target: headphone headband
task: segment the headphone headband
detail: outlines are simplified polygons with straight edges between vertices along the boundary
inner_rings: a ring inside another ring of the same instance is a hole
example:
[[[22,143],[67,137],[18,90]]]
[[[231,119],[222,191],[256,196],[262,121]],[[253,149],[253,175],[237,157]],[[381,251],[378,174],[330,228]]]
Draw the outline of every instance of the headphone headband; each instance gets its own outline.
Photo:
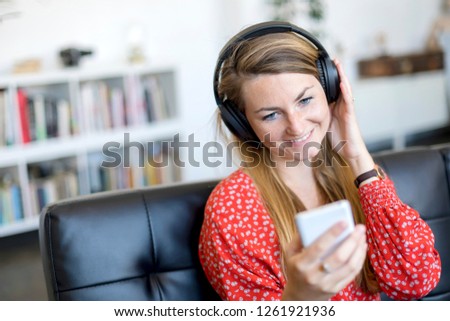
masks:
[[[304,29],[292,24],[288,22],[274,21],[267,21],[250,26],[241,31],[229,40],[220,51],[214,74],[214,93],[217,104],[222,103],[218,93],[218,85],[222,63],[230,56],[235,45],[243,41],[270,34],[279,33],[292,32],[302,37],[315,47],[323,57],[329,57],[328,53],[319,41],[310,33]]]

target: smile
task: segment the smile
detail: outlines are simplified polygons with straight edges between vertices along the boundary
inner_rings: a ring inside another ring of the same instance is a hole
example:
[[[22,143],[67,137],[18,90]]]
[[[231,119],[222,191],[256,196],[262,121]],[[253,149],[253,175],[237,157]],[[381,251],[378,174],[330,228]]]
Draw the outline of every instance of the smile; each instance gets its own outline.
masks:
[[[289,140],[289,142],[296,143],[302,142],[308,139],[310,136],[312,132],[312,130],[310,131],[306,134],[298,138],[291,140]]]

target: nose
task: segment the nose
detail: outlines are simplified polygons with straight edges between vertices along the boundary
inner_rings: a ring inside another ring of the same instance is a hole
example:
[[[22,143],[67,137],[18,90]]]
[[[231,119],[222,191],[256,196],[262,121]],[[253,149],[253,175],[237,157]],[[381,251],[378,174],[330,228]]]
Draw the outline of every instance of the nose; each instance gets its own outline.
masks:
[[[302,134],[304,129],[305,129],[304,122],[304,116],[301,115],[301,113],[295,112],[288,114],[286,118],[287,120],[286,125],[286,129],[285,129],[287,134],[293,136],[297,136]]]

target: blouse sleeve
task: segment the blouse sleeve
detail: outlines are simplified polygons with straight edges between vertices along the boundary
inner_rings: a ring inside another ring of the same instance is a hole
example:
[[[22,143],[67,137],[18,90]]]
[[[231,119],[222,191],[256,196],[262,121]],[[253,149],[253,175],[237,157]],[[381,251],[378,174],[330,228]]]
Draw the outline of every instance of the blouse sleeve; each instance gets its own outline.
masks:
[[[419,213],[407,205],[401,202],[397,195],[392,181],[388,178],[382,180],[376,180],[359,188],[359,194],[363,210],[366,216],[367,235],[369,248],[368,254],[381,288],[389,297],[399,300],[408,300],[423,297],[435,288],[440,278],[441,268],[440,256],[434,247],[434,236],[430,228],[420,217]]]
[[[225,300],[280,300],[282,292],[282,274],[279,267],[279,251],[278,240],[271,222],[267,220],[268,216],[261,203],[257,201],[257,196],[251,191],[239,190],[223,184],[211,194],[205,209],[205,217],[200,236],[199,255],[202,266],[209,281],[221,298]]]

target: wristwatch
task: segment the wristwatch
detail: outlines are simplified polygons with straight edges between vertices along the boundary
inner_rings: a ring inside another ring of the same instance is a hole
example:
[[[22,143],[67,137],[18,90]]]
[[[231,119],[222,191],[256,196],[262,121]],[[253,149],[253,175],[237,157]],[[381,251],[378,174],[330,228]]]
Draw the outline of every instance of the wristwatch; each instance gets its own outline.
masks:
[[[364,181],[368,179],[373,177],[377,177],[380,179],[384,179],[385,177],[386,176],[384,171],[380,166],[376,165],[375,164],[375,168],[360,175],[354,180],[354,183],[357,188],[359,188],[360,184]]]

